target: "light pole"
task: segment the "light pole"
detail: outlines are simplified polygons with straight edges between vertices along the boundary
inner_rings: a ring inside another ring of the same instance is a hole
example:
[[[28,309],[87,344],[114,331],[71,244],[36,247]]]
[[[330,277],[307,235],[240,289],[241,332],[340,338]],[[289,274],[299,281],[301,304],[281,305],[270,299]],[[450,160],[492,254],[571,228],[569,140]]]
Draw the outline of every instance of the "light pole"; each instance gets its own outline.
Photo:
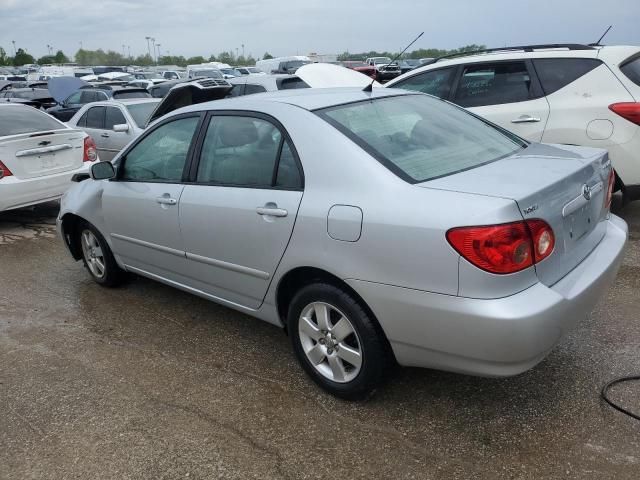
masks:
[[[82,41],[79,41],[80,49],[81,50],[83,49],[83,45]]]
[[[16,44],[15,40],[12,40],[13,47],[14,51],[14,58],[17,55]]]
[[[157,56],[158,62],[161,56],[161,49],[160,51],[161,44],[157,43],[159,44],[156,44],[157,50]]]
[[[147,40],[148,48],[148,53],[151,60],[153,60],[153,58],[151,54],[151,50],[149,42],[151,38],[150,36],[146,36],[145,39]]]
[[[131,47],[130,46],[126,47],[128,48],[128,58],[131,58],[131,50],[130,52]]]
[[[237,46],[236,49],[236,62],[238,57],[239,51],[238,47]]]
[[[243,44],[241,44],[243,54],[242,52],[242,55],[244,59],[245,57],[245,45]]]
[[[125,57],[125,51],[126,45],[124,44],[122,44],[122,56]]]

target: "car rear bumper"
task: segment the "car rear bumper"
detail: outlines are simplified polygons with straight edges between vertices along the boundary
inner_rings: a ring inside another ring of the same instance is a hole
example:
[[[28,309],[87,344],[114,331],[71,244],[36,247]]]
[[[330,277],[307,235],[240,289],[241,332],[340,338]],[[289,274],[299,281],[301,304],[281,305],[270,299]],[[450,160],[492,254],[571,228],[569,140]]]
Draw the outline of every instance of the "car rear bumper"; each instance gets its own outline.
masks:
[[[5,177],[0,180],[0,211],[20,208],[58,199],[72,186],[71,179],[74,174],[88,172],[92,162],[85,162],[81,168],[56,174],[26,179],[18,179],[14,176]]]
[[[621,263],[628,232],[626,222],[611,214],[605,236],[594,250],[572,271],[551,287],[538,283],[519,293],[505,298],[485,300],[443,295],[357,280],[348,280],[349,284],[362,296],[377,317],[391,344],[397,360],[401,365],[440,369],[482,376],[511,376],[530,369],[543,359],[567,331],[589,313],[614,280]]]

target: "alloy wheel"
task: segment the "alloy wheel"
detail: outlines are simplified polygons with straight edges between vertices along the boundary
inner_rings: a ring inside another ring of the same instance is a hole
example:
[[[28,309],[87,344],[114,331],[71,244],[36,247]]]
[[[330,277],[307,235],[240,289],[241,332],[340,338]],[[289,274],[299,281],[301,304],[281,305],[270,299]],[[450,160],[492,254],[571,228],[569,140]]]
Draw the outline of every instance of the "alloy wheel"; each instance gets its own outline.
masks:
[[[81,243],[82,249],[87,266],[92,274],[98,279],[102,279],[105,275],[106,272],[105,261],[102,249],[99,242],[94,233],[87,229],[84,229],[81,234]]]

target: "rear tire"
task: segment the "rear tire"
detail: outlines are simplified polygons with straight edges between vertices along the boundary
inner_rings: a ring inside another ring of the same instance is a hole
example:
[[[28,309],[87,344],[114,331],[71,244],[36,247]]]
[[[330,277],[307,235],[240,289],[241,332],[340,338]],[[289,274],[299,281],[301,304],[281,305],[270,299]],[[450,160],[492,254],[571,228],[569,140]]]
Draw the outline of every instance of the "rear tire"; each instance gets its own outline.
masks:
[[[387,373],[393,362],[387,341],[376,322],[357,300],[344,291],[332,285],[323,283],[316,283],[306,286],[297,292],[290,303],[287,320],[289,333],[294,351],[305,372],[322,388],[333,395],[348,400],[359,400],[371,396],[387,377]]]
[[[78,237],[78,243],[81,248],[82,258],[84,265],[96,283],[106,287],[114,287],[122,283],[126,276],[126,272],[119,267],[108,244],[100,232],[92,225],[87,222],[83,222],[78,225],[77,233]]]

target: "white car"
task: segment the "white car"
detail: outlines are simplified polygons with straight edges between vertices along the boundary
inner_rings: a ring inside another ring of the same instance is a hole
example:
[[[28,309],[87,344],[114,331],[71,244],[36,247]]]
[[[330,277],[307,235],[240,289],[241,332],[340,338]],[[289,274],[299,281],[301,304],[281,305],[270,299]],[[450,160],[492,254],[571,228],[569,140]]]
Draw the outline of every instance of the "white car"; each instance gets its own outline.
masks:
[[[0,105],[0,211],[24,207],[57,199],[61,197],[72,184],[71,179],[75,174],[88,173],[90,166],[99,161],[94,142],[85,132],[71,128],[46,113],[28,106],[7,103]]]
[[[607,149],[617,173],[616,188],[622,190],[626,200],[640,199],[640,47],[624,46],[594,46],[567,44],[518,47],[490,50],[453,58],[437,60],[430,64],[411,71],[389,82],[386,87],[407,89],[431,94],[455,103],[524,138],[536,142],[580,145]]]

